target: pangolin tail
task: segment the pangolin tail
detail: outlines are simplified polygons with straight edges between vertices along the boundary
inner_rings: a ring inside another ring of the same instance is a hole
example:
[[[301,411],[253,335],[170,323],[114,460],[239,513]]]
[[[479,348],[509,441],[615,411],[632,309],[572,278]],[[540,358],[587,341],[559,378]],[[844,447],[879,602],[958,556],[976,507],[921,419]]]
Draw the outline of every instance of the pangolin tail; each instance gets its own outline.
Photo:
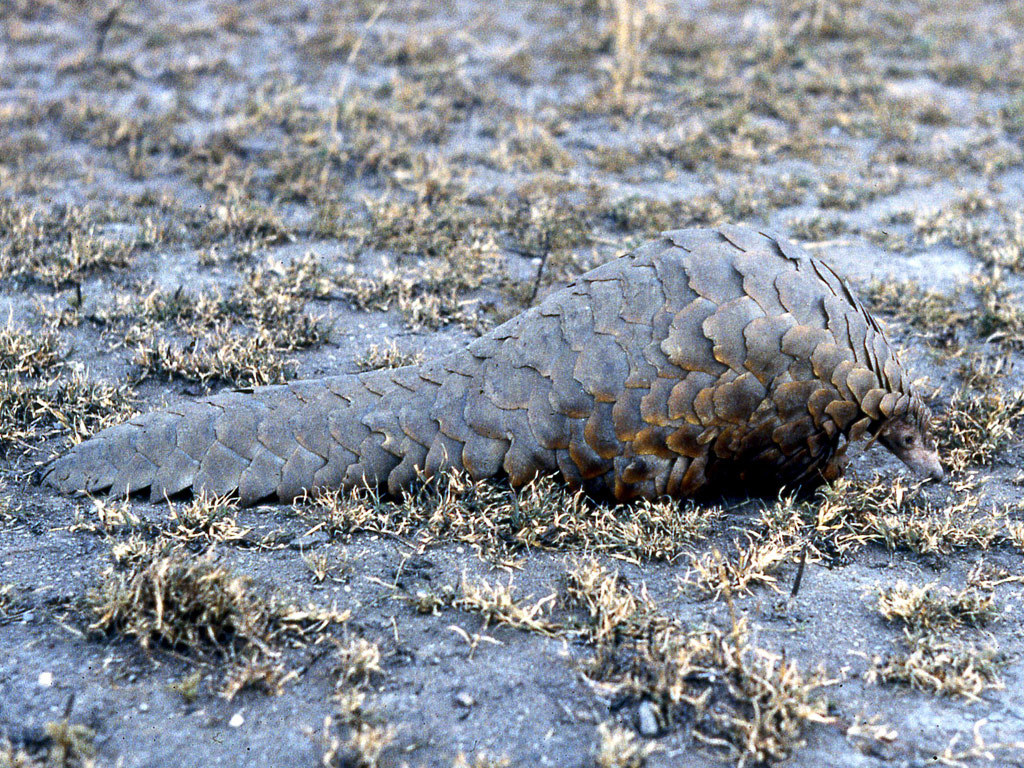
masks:
[[[311,489],[404,481],[419,468],[410,465],[424,458],[428,448],[407,439],[392,402],[399,382],[408,383],[402,390],[404,405],[429,409],[435,388],[416,375],[378,376],[370,374],[332,377],[255,389],[250,392],[227,392],[135,418],[102,431],[54,461],[43,471],[41,481],[62,491],[110,492],[115,498],[148,490],[153,501],[188,491],[237,496],[246,505],[271,497],[287,502]]]

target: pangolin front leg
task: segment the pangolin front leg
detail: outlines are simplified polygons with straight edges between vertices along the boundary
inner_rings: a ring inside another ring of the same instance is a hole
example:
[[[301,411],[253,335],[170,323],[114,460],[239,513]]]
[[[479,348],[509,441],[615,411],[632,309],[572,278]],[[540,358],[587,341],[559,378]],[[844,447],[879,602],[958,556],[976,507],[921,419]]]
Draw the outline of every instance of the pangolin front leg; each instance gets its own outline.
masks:
[[[930,415],[878,325],[830,267],[778,237],[738,228],[675,231],[581,276],[573,283],[454,354],[420,365],[220,394],[140,417],[103,431],[51,463],[43,480],[62,491],[110,492],[116,496],[147,490],[154,500],[188,490],[237,495],[245,505],[272,497],[286,501],[313,489],[371,485],[397,495],[419,477],[461,468],[475,478],[505,476],[517,487],[541,473],[559,473],[570,486],[622,500],[726,493],[771,494],[783,487],[810,489],[841,474],[846,441],[872,434],[914,469],[939,479],[943,473],[930,432]]]

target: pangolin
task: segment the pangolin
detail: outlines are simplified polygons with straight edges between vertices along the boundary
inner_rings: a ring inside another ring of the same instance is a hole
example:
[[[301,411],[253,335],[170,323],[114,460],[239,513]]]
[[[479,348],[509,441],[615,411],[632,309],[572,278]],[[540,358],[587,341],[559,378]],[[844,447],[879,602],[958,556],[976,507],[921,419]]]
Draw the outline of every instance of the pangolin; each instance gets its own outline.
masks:
[[[418,479],[456,468],[477,479],[503,476],[519,487],[541,473],[558,473],[569,486],[614,499],[776,494],[783,488],[806,492],[840,475],[847,443],[870,435],[915,470],[939,480],[944,475],[930,429],[930,415],[880,328],[847,285],[829,266],[779,237],[738,227],[674,230],[591,271],[453,354],[422,364],[223,393],[136,418],[98,433],[47,466],[44,481],[62,491],[111,492],[115,497],[146,490],[154,500],[188,491],[235,495],[245,505],[272,498],[287,501],[314,489],[370,485],[398,495]]]

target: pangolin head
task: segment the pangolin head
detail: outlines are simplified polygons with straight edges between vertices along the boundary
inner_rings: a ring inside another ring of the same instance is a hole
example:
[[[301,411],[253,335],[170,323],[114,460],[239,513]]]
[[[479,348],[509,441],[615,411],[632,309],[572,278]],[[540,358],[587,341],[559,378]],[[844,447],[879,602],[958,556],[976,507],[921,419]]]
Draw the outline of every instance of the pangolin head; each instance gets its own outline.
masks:
[[[894,415],[882,423],[876,434],[877,439],[890,451],[916,473],[937,481],[943,479],[944,473],[931,429],[931,410],[915,398],[912,406],[900,415]]]

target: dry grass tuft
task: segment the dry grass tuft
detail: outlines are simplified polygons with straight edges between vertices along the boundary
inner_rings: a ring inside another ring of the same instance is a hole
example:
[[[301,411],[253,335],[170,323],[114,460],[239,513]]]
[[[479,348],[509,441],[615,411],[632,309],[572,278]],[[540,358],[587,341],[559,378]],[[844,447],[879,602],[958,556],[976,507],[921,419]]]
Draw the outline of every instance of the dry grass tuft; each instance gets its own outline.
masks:
[[[970,587],[959,591],[954,591],[947,588],[938,588],[933,584],[915,587],[901,581],[893,585],[881,588],[878,593],[877,610],[887,621],[903,623],[908,631],[915,633],[932,631],[941,628],[976,627],[986,625],[997,613],[992,594],[984,594]]]
[[[0,583],[0,619],[6,618],[14,604],[17,596],[13,585]]]
[[[0,738],[0,765],[4,768],[42,768],[43,764],[40,760],[34,758],[29,752],[22,748],[17,748],[6,738]]]
[[[363,353],[355,358],[354,363],[360,371],[366,371],[384,368],[398,368],[410,365],[416,365],[423,361],[424,357],[421,352],[411,353],[403,352],[394,341],[390,340],[384,345],[372,345]]]
[[[334,722],[329,716],[324,723],[324,752],[321,759],[324,768],[377,768],[385,751],[392,743],[396,736],[396,730],[391,726],[385,725],[381,726],[363,722],[352,728],[347,739],[343,740],[332,734]]]
[[[829,240],[847,231],[848,227],[842,219],[815,214],[814,215],[791,219],[788,223],[790,233],[795,238],[805,241],[817,242]]]
[[[381,665],[381,651],[377,644],[356,636],[343,644],[339,644],[336,655],[336,664],[333,671],[336,677],[336,688],[339,692],[348,687],[365,685],[384,674]]]
[[[936,505],[925,495],[922,484],[906,487],[899,479],[894,483],[875,478],[867,481],[840,480],[819,492],[822,502],[816,513],[815,530],[838,553],[850,552],[872,542],[880,543],[890,550],[907,550],[920,554],[948,554],[959,549],[986,549],[995,544],[1008,541],[1011,535],[1006,510],[994,509],[984,510],[978,497],[964,490],[945,505]]]
[[[59,336],[51,330],[32,330],[18,327],[9,323],[0,328],[0,369],[8,376],[36,377],[48,371],[62,361],[63,357]]]
[[[489,481],[473,482],[466,474],[454,473],[430,479],[398,501],[384,499],[375,493],[364,489],[323,492],[306,503],[303,511],[336,535],[348,535],[362,531],[402,536],[415,535],[424,544],[455,540],[469,543],[482,551],[497,554],[517,552],[527,548],[563,549],[570,547],[588,548],[592,551],[620,553],[638,561],[649,560],[673,561],[682,555],[693,542],[703,539],[724,513],[722,508],[664,502],[642,502],[626,507],[611,507],[592,504],[581,492],[571,492],[556,478],[542,476],[515,492],[506,485]]]
[[[96,429],[130,415],[133,398],[126,387],[93,382],[78,370],[71,371],[63,362],[64,356],[59,337],[54,330],[31,330],[8,323],[0,329],[0,432],[0,453],[15,447],[25,449],[57,435],[68,436],[75,443]]]
[[[801,733],[808,724],[829,722],[826,703],[817,692],[830,683],[820,671],[806,677],[793,662],[754,646],[749,642],[746,618],[737,619],[729,633],[712,627],[688,632],[659,612],[642,587],[638,596],[616,573],[609,572],[593,560],[571,569],[567,577],[567,602],[587,609],[586,637],[595,647],[595,657],[587,664],[587,674],[607,686],[611,694],[636,702],[651,702],[656,708],[659,721],[669,727],[679,722],[693,723],[693,735],[702,742],[724,750],[741,766],[784,759],[801,744]],[[632,741],[620,738],[622,749],[608,754],[638,754],[626,748]]]
[[[638,100],[628,98],[633,90],[642,84],[646,75],[648,52],[654,31],[658,29],[664,6],[656,0],[604,0],[601,5],[612,10],[612,16],[610,33],[613,57],[609,67],[609,91],[606,97],[609,107],[632,112],[629,106]]]
[[[241,388],[283,383],[294,376],[296,361],[283,357],[275,347],[272,334],[264,329],[253,335],[241,335],[222,325],[184,345],[169,340],[150,337],[137,341],[131,362],[139,371],[139,381],[154,377],[174,378],[206,384],[215,381],[222,381]]]
[[[1019,762],[1021,756],[1024,752],[1024,741],[987,743],[982,730],[989,722],[989,718],[983,718],[976,721],[971,730],[971,746],[960,746],[965,734],[956,732],[942,751],[934,756],[934,761],[942,765],[957,768],[963,768],[983,760],[990,763],[996,762],[1003,753],[1007,760]]]
[[[346,622],[349,614],[312,608],[302,609],[276,601],[269,601],[254,591],[248,579],[237,575],[216,560],[212,550],[200,558],[172,546],[165,540],[148,543],[134,539],[114,547],[115,564],[103,573],[100,584],[88,593],[88,605],[94,617],[91,630],[135,638],[145,650],[155,645],[199,655],[213,654],[232,662],[221,693],[229,698],[243,688],[255,685],[277,694],[286,677],[285,667],[278,662],[281,647],[290,642],[316,641],[328,627]]]
[[[629,671],[616,683],[634,698],[653,701],[667,723],[686,721],[693,722],[693,736],[703,743],[725,750],[739,767],[783,760],[802,744],[802,732],[809,724],[832,722],[820,690],[831,683],[820,670],[808,676],[802,673],[795,662],[751,645],[745,617],[737,620],[729,633],[713,628],[686,633],[671,625],[639,644]]]
[[[63,768],[89,768],[95,764],[96,749],[93,743],[96,735],[92,729],[82,724],[71,723],[68,719],[64,719],[47,723],[45,727],[45,732],[50,743],[46,760],[46,766],[59,766]]]
[[[239,543],[247,540],[249,530],[239,526],[236,519],[238,507],[234,500],[222,497],[213,497],[201,494],[184,504],[172,505],[170,513],[172,527],[164,534],[167,538],[193,547],[199,546],[204,548],[209,545],[221,543]]]
[[[96,618],[91,628],[104,632],[113,631],[136,638],[145,649],[153,642],[176,649],[190,649],[208,646],[227,649],[261,643],[269,635],[274,612],[266,602],[251,591],[245,578],[233,574],[226,567],[215,564],[211,555],[198,559],[173,550],[166,554],[154,545],[140,554],[124,573],[109,568],[99,588],[90,595],[91,606]]]
[[[903,649],[884,658],[876,655],[865,675],[866,681],[903,684],[939,695],[964,697],[975,701],[986,689],[1003,687],[998,670],[1006,661],[994,639],[984,644],[975,639],[952,636],[953,632],[962,628],[983,626],[995,618],[997,612],[990,589],[999,584],[1018,580],[1011,575],[997,572],[985,573],[977,567],[968,577],[969,586],[962,590],[939,589],[933,584],[920,587],[909,586],[904,581],[878,591],[877,610],[889,622],[900,621],[904,626]]]
[[[417,270],[397,270],[385,267],[375,278],[346,272],[340,279],[339,288],[355,308],[367,311],[388,311],[395,307],[412,330],[435,329],[453,323],[469,330],[482,331],[487,327],[486,317],[479,301],[462,295],[466,291],[479,286],[458,277],[454,269],[436,260],[426,266],[425,273]]]
[[[308,300],[328,298],[336,283],[317,258],[310,254],[285,265],[272,259],[247,271],[225,296],[219,289],[152,291],[140,299],[125,297],[96,315],[96,319],[117,329],[132,354],[131,363],[138,368],[139,380],[160,376],[204,383],[222,381],[241,387],[280,383],[294,376],[295,363],[288,354],[318,346],[326,340],[326,331],[319,318],[306,313]]]
[[[1024,555],[1024,522],[1012,522],[1008,524],[1009,542],[1020,552]]]
[[[912,634],[909,630],[904,633],[905,650],[891,655],[887,658],[876,657],[865,675],[867,683],[881,682],[901,684],[942,696],[958,696],[977,701],[985,690],[1002,688],[1003,684],[999,676],[999,669],[1006,661],[994,640],[985,645],[931,634]]]
[[[66,718],[49,722],[44,726],[45,740],[17,749],[8,738],[0,737],[0,765],[4,768],[92,768],[96,765],[94,740],[96,735],[94,730],[82,724],[72,723]]]
[[[913,282],[874,282],[868,288],[867,297],[876,309],[893,315],[914,327],[931,343],[950,352],[957,352],[972,336],[975,341],[998,344],[1005,352],[1024,348],[1024,311],[1020,307],[1019,297],[1010,291],[1000,267],[996,267],[986,273],[975,275],[968,286],[960,286],[952,295],[923,289]]]
[[[597,560],[591,559],[578,564],[566,573],[566,601],[568,605],[582,607],[587,612],[587,619],[584,629],[585,637],[598,648],[600,658],[606,650],[616,645],[621,638],[640,636],[657,623],[663,623],[664,619],[656,616],[656,608],[646,595],[637,596],[617,572],[608,571]]]
[[[199,668],[179,679],[172,682],[167,685],[167,690],[180,696],[186,703],[190,704],[194,702],[198,699],[200,693],[201,685],[205,676],[203,670]]]
[[[657,744],[644,743],[639,740],[634,732],[617,725],[605,723],[601,723],[598,727],[598,734],[600,741],[597,746],[595,759],[598,768],[643,768],[646,764],[648,757],[659,749]]]
[[[411,328],[435,328],[452,323],[474,330],[481,330],[487,323],[485,308],[472,293],[501,273],[502,255],[497,242],[493,214],[483,211],[463,194],[453,193],[435,201],[432,194],[407,202],[387,196],[365,201],[369,224],[350,226],[345,234],[368,246],[398,254],[398,266],[387,265],[374,276],[360,275],[352,269],[337,276],[339,292],[360,310],[385,311],[395,306]]]
[[[295,675],[288,672],[284,664],[258,650],[250,650],[241,654],[231,661],[220,690],[220,695],[230,702],[241,690],[258,690],[268,695],[282,695],[285,683]]]
[[[914,281],[881,281],[871,282],[865,293],[865,298],[877,310],[894,316],[909,324],[924,335],[927,340],[939,346],[948,347],[956,344],[956,329],[968,326],[969,318],[963,307],[962,298],[959,294],[947,294],[922,288]]]
[[[543,619],[557,599],[557,595],[553,593],[534,602],[528,597],[517,599],[515,595],[515,588],[510,578],[507,584],[492,584],[481,578],[470,580],[464,574],[461,583],[461,595],[453,601],[454,607],[470,612],[480,614],[484,619],[485,628],[499,624],[552,637],[560,628],[559,624]]]
[[[684,582],[688,586],[694,588],[704,596],[716,599],[730,592],[737,594],[751,591],[752,586],[768,586],[777,591],[775,574],[786,563],[791,561],[800,552],[802,545],[799,541],[784,535],[761,539],[748,535],[746,547],[736,541],[736,557],[731,559],[717,548],[699,555],[693,554]]]
[[[970,468],[991,466],[996,456],[1011,444],[1024,415],[1024,391],[1008,391],[996,386],[988,386],[987,391],[968,385],[952,394],[946,409],[936,420],[935,429],[936,437],[943,450],[943,459],[951,471],[958,473]]]
[[[97,229],[97,211],[75,206],[57,206],[48,209],[0,198],[0,279],[13,278],[29,279],[54,287],[80,283],[85,276],[100,270],[122,269],[131,266],[138,244],[101,234]]]
[[[325,766],[355,766],[359,768],[375,768],[385,751],[393,742],[397,733],[393,727],[383,722],[367,704],[368,690],[373,683],[384,676],[381,651],[377,644],[359,637],[353,637],[337,646],[333,671],[335,678],[334,704],[336,712],[325,719],[322,737],[324,751],[321,762]],[[348,728],[347,738],[341,736],[341,727]]]
[[[863,3],[859,0],[796,0],[783,6],[788,9],[792,17],[789,34],[792,39],[803,38],[832,40],[855,37],[867,32],[868,28],[861,16]]]
[[[28,383],[16,375],[0,377],[0,451],[6,451],[14,447],[28,448],[52,437],[61,436],[75,444],[105,426],[127,419],[136,412],[134,408],[135,397],[126,386],[91,381],[82,373],[74,372],[69,375],[63,373]]]
[[[967,586],[973,588],[984,591],[990,591],[1001,585],[1012,583],[1024,584],[1024,573],[1019,573],[993,564],[985,560],[980,560],[969,572],[967,576]]]

